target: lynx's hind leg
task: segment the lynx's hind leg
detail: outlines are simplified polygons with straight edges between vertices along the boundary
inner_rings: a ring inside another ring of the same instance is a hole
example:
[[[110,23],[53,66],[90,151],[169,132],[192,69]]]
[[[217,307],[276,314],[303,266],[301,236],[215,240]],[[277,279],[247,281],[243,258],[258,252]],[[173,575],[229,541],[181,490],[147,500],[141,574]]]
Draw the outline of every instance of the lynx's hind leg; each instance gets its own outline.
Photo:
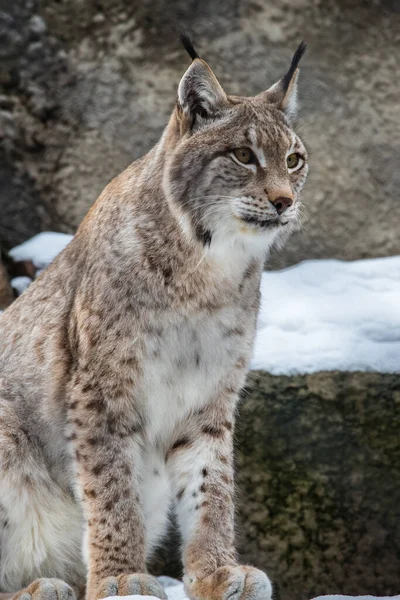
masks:
[[[82,514],[73,497],[58,486],[49,473],[41,446],[35,434],[28,430],[31,420],[21,417],[19,412],[21,405],[17,398],[0,396],[0,592],[14,592],[27,586],[40,577],[47,577],[65,579],[73,585],[79,585],[84,577],[84,569],[80,558]],[[35,587],[31,597],[37,597],[39,589],[53,597],[48,586]],[[61,589],[58,584],[52,590],[56,589],[60,599]]]

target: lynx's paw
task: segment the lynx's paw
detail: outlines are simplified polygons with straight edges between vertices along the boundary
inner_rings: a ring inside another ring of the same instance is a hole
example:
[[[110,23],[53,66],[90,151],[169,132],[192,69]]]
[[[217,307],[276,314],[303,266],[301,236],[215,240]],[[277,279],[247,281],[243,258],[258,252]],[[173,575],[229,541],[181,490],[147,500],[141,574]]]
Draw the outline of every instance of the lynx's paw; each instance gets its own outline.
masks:
[[[42,578],[36,580],[27,587],[14,595],[12,600],[75,600],[75,594],[72,588],[68,584],[61,580],[53,578]]]
[[[147,574],[123,574],[116,577],[108,577],[102,580],[94,596],[91,594],[88,596],[97,600],[111,596],[143,595],[144,596],[154,596],[163,600],[167,600],[167,597],[162,586],[155,577]]]
[[[267,576],[261,571],[253,567],[243,566],[226,566],[218,569],[209,576],[201,580],[192,580],[186,575],[184,579],[186,592],[192,600],[270,600],[272,592],[272,586]]]

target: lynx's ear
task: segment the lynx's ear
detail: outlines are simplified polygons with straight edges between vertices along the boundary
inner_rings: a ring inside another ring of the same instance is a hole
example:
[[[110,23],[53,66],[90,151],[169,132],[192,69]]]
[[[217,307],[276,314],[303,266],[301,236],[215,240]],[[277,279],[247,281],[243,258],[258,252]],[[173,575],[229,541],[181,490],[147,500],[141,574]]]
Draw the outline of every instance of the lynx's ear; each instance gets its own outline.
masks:
[[[215,117],[227,103],[227,97],[216,77],[206,62],[200,59],[189,38],[185,35],[181,35],[182,42],[192,59],[192,63],[183,76],[178,87],[178,105],[188,119],[191,127],[194,125],[197,116],[202,119]]]
[[[285,76],[265,92],[268,102],[274,104],[287,115],[289,119],[295,117],[297,113],[297,82],[299,71],[298,65],[300,60],[306,51],[307,43],[302,40],[294,55],[289,69]]]

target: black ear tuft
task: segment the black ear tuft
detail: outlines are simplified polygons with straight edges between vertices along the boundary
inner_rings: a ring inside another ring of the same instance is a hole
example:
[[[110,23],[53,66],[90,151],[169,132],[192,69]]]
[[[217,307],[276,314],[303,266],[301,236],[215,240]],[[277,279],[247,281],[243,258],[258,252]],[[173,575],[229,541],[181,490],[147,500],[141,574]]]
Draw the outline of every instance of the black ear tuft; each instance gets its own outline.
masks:
[[[190,57],[194,60],[199,57],[194,47],[190,37],[186,33],[182,32],[180,34],[180,39],[183,46],[188,53]]]
[[[306,50],[307,46],[307,42],[303,40],[298,47],[292,59],[291,65],[289,70],[283,78],[282,81],[284,91],[286,92],[289,86],[291,81],[300,61]]]

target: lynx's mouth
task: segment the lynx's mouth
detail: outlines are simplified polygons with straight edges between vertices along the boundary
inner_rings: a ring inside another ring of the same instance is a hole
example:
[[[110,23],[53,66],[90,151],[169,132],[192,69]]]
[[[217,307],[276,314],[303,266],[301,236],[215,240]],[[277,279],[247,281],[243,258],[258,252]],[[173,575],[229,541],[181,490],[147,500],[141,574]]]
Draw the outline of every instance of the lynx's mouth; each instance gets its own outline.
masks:
[[[241,215],[241,220],[248,224],[261,229],[269,229],[287,225],[290,221],[283,221],[278,217],[263,219],[257,217],[252,215]]]

